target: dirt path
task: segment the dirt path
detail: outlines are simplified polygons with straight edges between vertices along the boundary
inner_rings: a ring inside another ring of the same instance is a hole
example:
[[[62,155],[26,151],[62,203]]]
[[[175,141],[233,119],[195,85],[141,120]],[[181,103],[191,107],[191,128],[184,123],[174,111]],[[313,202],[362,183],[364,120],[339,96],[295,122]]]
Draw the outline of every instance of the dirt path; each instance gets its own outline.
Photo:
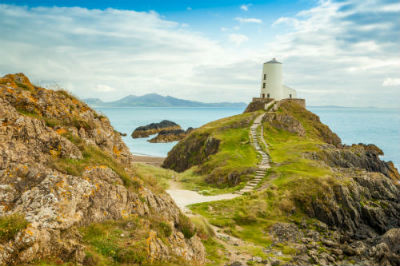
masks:
[[[173,199],[180,209],[186,213],[191,213],[190,211],[186,206],[193,204],[205,202],[224,200],[228,199],[232,199],[239,196],[238,194],[234,194],[230,193],[217,195],[213,196],[206,196],[202,195],[195,191],[185,190],[186,189],[181,189],[178,183],[171,181],[169,189],[165,191],[173,198]]]

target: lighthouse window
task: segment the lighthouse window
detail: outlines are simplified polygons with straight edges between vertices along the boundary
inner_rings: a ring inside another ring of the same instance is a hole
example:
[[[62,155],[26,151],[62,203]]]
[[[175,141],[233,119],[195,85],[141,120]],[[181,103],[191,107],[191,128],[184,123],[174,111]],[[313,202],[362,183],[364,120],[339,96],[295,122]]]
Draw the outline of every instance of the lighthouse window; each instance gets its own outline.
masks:
[[[263,82],[263,88],[267,87],[266,86],[265,82],[264,84]]]
[[[266,80],[266,76],[268,75],[264,74],[264,80]]]

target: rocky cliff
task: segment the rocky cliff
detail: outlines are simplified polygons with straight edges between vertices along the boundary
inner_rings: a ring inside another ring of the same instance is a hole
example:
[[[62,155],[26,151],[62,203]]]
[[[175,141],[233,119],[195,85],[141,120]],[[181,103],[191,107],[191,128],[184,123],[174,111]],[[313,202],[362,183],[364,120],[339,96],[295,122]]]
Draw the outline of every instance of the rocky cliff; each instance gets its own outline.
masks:
[[[90,265],[120,263],[136,264],[167,263],[200,264],[204,262],[204,249],[191,224],[186,217],[182,215],[172,199],[159,188],[153,180],[143,179],[132,170],[131,165],[132,157],[122,140],[118,132],[114,131],[107,118],[99,114],[65,91],[52,91],[32,85],[24,74],[7,75],[0,80],[0,264],[14,265],[41,262],[60,263],[67,262]]]

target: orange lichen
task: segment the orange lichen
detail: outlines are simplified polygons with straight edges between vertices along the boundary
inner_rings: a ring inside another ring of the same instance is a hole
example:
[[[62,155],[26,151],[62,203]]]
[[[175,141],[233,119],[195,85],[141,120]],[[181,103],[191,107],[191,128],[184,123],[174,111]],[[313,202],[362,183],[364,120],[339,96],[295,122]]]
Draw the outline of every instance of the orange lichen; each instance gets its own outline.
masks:
[[[56,133],[60,135],[62,135],[68,132],[67,131],[65,128],[60,128],[56,130]]]
[[[117,146],[113,146],[113,152],[117,157],[120,156],[121,152],[120,148],[119,150]]]

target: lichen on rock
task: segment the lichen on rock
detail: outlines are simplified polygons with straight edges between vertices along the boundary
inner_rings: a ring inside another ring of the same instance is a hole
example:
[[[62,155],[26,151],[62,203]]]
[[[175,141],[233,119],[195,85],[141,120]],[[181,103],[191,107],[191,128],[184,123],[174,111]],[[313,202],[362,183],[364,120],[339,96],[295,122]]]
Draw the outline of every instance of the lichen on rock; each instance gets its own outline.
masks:
[[[145,262],[189,263],[200,264],[204,263],[205,250],[196,234],[188,240],[179,230],[180,211],[171,198],[165,193],[150,186],[135,173],[131,166],[132,156],[120,136],[112,127],[107,118],[99,114],[65,91],[53,91],[33,86],[23,74],[6,75],[0,79],[0,218],[20,214],[27,223],[26,228],[22,228],[4,241],[0,241],[0,264],[18,265],[57,258],[57,263],[69,262],[79,264],[91,262],[88,264],[114,263],[121,259],[124,263],[134,263],[135,253],[120,253],[118,257],[102,252],[94,243],[83,238],[80,232],[93,225],[106,223],[125,224],[136,217],[142,221],[136,228],[131,230],[132,236],[123,238],[114,243],[115,247],[126,245],[138,245],[148,239],[148,248],[143,249]],[[170,233],[167,237],[155,231],[149,226],[152,222],[170,224]]]

